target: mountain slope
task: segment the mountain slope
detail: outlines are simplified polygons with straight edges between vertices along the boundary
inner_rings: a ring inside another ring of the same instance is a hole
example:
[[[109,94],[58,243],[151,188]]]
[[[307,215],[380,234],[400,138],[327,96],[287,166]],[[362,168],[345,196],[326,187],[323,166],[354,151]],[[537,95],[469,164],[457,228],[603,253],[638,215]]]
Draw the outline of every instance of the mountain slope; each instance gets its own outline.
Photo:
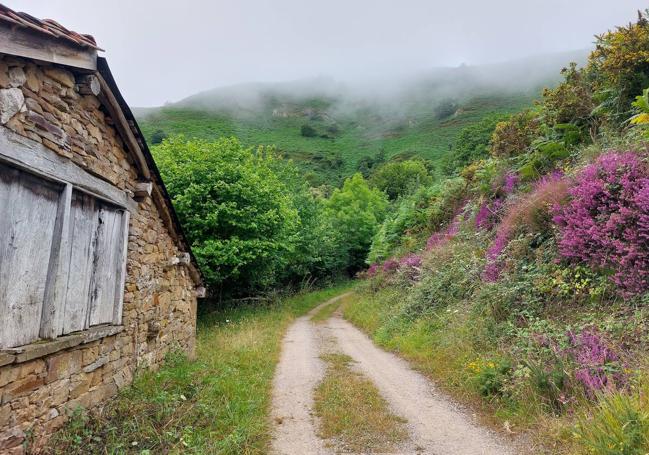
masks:
[[[273,84],[249,84],[212,90],[160,108],[135,110],[147,139],[155,143],[155,135],[183,134],[189,137],[212,139],[224,136],[236,136],[247,146],[272,145],[311,173],[312,184],[335,183],[356,170],[360,159],[383,153],[387,157],[415,155],[435,161],[448,153],[460,129],[493,113],[514,113],[529,105],[539,94],[543,86],[555,83],[557,71],[568,60],[583,60],[583,52],[531,58],[515,62],[476,67],[440,68],[425,74],[396,81],[374,80],[345,84],[325,78]]]

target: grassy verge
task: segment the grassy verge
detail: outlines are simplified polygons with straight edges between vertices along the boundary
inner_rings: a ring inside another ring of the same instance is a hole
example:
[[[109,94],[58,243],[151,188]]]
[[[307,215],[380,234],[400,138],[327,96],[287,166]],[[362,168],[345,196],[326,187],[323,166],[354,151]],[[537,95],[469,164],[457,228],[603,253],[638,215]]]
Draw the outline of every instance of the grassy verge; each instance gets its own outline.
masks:
[[[256,454],[267,453],[270,437],[270,423],[267,417],[270,404],[273,372],[279,357],[282,337],[290,322],[316,305],[346,290],[351,285],[345,284],[340,286],[286,298],[272,304],[240,307],[212,313],[199,320],[196,361],[189,361],[183,355],[171,354],[159,372],[144,372],[100,413],[77,413],[66,427],[55,436],[48,450],[53,454],[121,453],[153,454],[162,453],[183,453]]]
[[[372,382],[350,369],[351,358],[343,354],[333,353],[322,356],[328,365],[325,376],[315,392],[315,411],[320,420],[320,436],[333,441],[334,445],[340,446],[345,452],[360,453],[388,452],[394,449],[408,437],[403,419],[391,413],[386,402],[381,396]]]
[[[351,294],[343,297],[333,302],[326,305],[319,309],[316,313],[311,316],[311,321],[316,323],[323,322],[327,320],[335,313],[337,309],[344,305],[347,300],[352,298]]]

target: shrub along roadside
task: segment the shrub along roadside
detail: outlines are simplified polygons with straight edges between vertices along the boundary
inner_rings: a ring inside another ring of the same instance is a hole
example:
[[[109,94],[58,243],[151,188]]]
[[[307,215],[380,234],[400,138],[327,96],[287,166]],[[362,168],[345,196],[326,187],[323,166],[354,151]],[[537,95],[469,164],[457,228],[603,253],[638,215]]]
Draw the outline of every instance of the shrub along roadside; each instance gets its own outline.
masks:
[[[290,322],[318,304],[347,290],[351,284],[345,283],[328,289],[297,295],[264,305],[242,306],[205,315],[199,321],[196,361],[190,361],[179,355],[171,354],[159,372],[144,372],[112,402],[99,412],[85,413],[77,411],[69,424],[54,436],[46,453],[53,454],[122,453],[144,454],[175,453],[263,454],[268,452],[270,437],[270,423],[267,417],[271,398],[272,379],[279,356],[282,337]]]

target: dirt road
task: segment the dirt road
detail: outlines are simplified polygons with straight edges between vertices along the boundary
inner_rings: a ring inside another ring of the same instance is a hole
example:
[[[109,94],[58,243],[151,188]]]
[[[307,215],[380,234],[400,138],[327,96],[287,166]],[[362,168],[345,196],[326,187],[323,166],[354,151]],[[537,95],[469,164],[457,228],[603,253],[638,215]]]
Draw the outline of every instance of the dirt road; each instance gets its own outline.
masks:
[[[317,435],[315,419],[312,415],[313,391],[324,374],[324,368],[319,356],[325,340],[335,340],[339,350],[354,359],[356,368],[372,381],[390,405],[394,413],[406,419],[409,427],[410,440],[399,453],[421,453],[441,455],[512,455],[519,452],[490,431],[480,426],[469,416],[436,390],[434,386],[422,375],[411,369],[405,361],[376,347],[367,336],[336,314],[323,325],[317,326],[310,321],[308,316],[300,318],[292,325],[285,337],[282,354],[275,376],[272,413],[275,424],[275,431],[272,448],[274,453],[283,455],[332,453]],[[344,296],[340,296],[322,305],[326,305]]]

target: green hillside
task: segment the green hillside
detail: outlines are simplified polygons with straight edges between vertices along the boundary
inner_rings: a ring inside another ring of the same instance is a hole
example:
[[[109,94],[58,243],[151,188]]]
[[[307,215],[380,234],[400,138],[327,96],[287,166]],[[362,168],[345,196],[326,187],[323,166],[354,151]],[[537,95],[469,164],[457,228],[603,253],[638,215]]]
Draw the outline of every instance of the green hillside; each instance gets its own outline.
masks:
[[[325,99],[312,99],[299,104],[293,104],[280,111],[272,107],[246,117],[241,117],[227,113],[202,110],[190,107],[168,106],[142,118],[140,124],[149,142],[155,142],[153,136],[156,131],[162,131],[165,135],[182,134],[189,137],[213,139],[225,136],[236,136],[247,146],[273,145],[284,154],[314,173],[336,181],[354,171],[359,160],[365,156],[375,156],[383,150],[387,157],[417,155],[434,161],[448,152],[460,130],[464,127],[479,120],[490,113],[513,113],[529,105],[535,95],[529,94],[488,96],[467,100],[460,105],[448,116],[443,116],[432,106],[422,107],[405,115],[385,114],[366,108],[351,113],[329,114],[328,109],[334,105],[333,101]],[[303,137],[301,127],[307,124],[315,130],[315,137]]]
[[[513,113],[530,106],[545,86],[557,83],[559,69],[571,60],[582,62],[585,52],[577,52],[536,57],[514,62],[473,67],[441,68],[399,81],[368,82],[353,86],[325,78],[282,83],[250,84],[221,88],[197,94],[177,103],[158,108],[136,110],[139,122],[149,142],[155,144],[162,136],[182,134],[189,138],[216,139],[223,136],[235,136],[246,146],[271,145],[305,169],[312,184],[339,184],[343,178],[357,170],[359,159],[383,154],[386,158],[416,156],[436,161],[449,152],[458,134],[463,128],[480,120],[487,115]]]

